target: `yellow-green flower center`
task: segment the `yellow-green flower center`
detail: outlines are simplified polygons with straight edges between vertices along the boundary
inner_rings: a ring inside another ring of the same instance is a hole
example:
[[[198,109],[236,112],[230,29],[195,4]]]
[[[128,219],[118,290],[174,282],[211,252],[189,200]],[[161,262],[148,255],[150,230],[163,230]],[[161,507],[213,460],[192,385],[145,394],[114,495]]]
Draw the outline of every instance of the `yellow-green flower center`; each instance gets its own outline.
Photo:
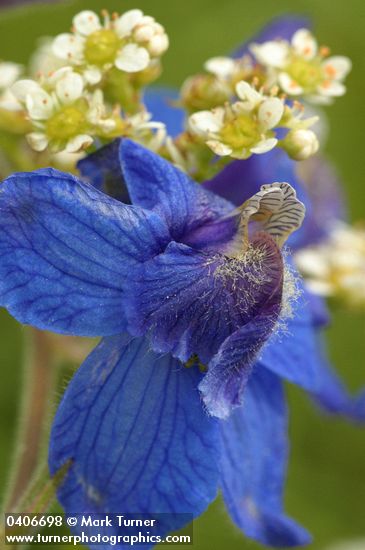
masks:
[[[120,40],[114,31],[107,29],[101,29],[90,34],[86,40],[84,54],[87,61],[92,64],[99,65],[103,65],[107,63],[113,63],[120,45]]]
[[[294,57],[291,62],[286,71],[292,78],[296,82],[304,89],[307,91],[313,91],[316,89],[317,85],[321,83],[323,79],[323,73],[320,61],[317,59],[306,60],[302,58],[296,58]]]
[[[251,147],[260,140],[260,134],[257,121],[250,116],[249,115],[241,114],[226,123],[220,132],[222,142],[229,146],[234,150],[239,150]]]
[[[61,140],[68,139],[85,132],[86,128],[86,122],[85,113],[77,107],[73,105],[74,106],[65,106],[51,117],[47,122],[46,127],[46,133],[49,138]]]

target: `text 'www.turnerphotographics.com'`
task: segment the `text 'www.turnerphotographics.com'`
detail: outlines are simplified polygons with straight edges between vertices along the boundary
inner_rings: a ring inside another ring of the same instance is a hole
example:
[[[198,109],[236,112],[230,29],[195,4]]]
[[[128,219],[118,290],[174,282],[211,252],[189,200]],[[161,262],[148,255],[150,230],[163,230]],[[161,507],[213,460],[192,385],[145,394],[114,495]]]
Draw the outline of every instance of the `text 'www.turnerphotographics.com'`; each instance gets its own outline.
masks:
[[[181,523],[181,516],[186,516],[185,521],[190,524],[183,531],[165,536],[166,530],[164,526],[171,525],[172,514],[82,514],[69,515],[33,514],[5,514],[5,545],[21,544],[34,545],[39,544],[76,545],[94,545],[107,544],[114,546],[119,544],[140,545],[148,545],[162,543],[180,545],[193,544],[193,527],[191,514],[176,514],[175,519]]]

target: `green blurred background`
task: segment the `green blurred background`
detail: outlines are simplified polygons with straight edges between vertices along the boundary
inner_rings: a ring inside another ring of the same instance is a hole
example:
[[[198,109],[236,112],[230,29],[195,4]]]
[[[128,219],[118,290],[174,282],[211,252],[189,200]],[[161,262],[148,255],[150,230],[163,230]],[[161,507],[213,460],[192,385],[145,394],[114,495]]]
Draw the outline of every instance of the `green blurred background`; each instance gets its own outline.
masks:
[[[172,45],[163,60],[164,71],[159,83],[179,86],[186,76],[200,70],[204,60],[212,56],[227,53],[255,32],[271,18],[286,13],[307,14],[312,18],[316,33],[321,43],[329,45],[334,53],[349,55],[355,67],[348,79],[348,94],[327,110],[331,131],[326,150],[327,155],[334,161],[342,177],[349,199],[352,220],[364,219],[365,152],[364,148],[365,98],[364,76],[365,68],[365,1],[361,0],[193,0],[178,1],[158,0],[80,1],[29,5],[3,10],[0,14],[0,59],[25,63],[39,36],[68,31],[72,15],[83,9],[123,11],[137,6],[166,26]],[[287,510],[314,534],[313,550],[323,550],[331,543],[341,539],[365,536],[365,428],[352,426],[341,420],[327,418],[320,414],[299,390],[289,386],[288,393],[291,409],[291,454],[286,495]],[[0,350],[1,379],[0,394],[0,487],[4,485],[11,455],[13,437],[16,424],[18,396],[21,388],[21,365],[23,329],[2,310],[0,316],[1,345]],[[365,316],[336,309],[328,335],[331,358],[353,391],[365,383]],[[198,550],[225,548],[232,550],[261,548],[256,544],[245,540],[225,515],[223,504],[219,500],[194,525],[194,547]]]

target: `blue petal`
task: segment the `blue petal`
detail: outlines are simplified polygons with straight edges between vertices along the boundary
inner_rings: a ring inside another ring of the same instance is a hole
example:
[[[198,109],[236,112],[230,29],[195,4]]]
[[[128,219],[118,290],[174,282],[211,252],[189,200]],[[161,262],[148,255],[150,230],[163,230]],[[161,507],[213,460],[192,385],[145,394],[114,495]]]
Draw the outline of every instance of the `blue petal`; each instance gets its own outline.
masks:
[[[201,363],[210,367],[200,387],[208,411],[215,416],[223,417],[229,414],[231,408],[238,405],[249,370],[260,348],[271,333],[279,314],[281,305],[283,267],[280,251],[269,237],[259,234],[252,241],[252,248],[260,258],[259,265],[255,262],[253,253],[251,260],[228,258],[223,255],[197,251],[180,243],[170,243],[163,254],[157,256],[133,272],[125,305],[129,332],[138,336],[148,332],[154,350],[158,352],[171,352],[183,362],[197,355]]]
[[[58,497],[67,513],[122,513],[169,514],[158,519],[161,535],[181,527],[186,521],[186,513],[195,517],[203,512],[216,495],[219,481],[219,469],[220,441],[218,424],[204,413],[197,388],[201,375],[197,369],[187,369],[169,356],[160,357],[151,352],[148,340],[120,335],[104,339],[84,362],[67,389],[56,415],[51,434],[49,461],[52,476],[63,467],[68,468],[66,476],[58,491]]]
[[[263,310],[243,327],[228,337],[210,363],[208,371],[199,386],[205,404],[209,413],[219,418],[227,418],[233,409],[241,405],[244,390],[253,365],[259,351],[271,334],[277,321],[281,305],[281,287],[269,299]]]
[[[173,106],[173,102],[176,102],[179,98],[179,91],[170,88],[148,87],[144,96],[144,102],[148,112],[150,112],[154,121],[163,122],[166,126],[169,135],[175,137],[184,130],[184,123],[185,113],[183,109]]]
[[[126,204],[131,203],[122,172],[120,163],[119,152],[121,141],[119,138],[111,143],[101,148],[78,162],[78,169],[85,180],[101,191]]]
[[[310,543],[310,535],[283,512],[283,490],[285,479],[288,450],[287,437],[287,413],[283,388],[278,378],[262,367],[256,366],[246,389],[244,406],[236,409],[228,420],[221,422],[222,448],[222,489],[225,502],[232,520],[247,536],[267,545],[277,547],[288,547]]]
[[[0,189],[0,303],[21,322],[57,332],[90,336],[116,334],[125,328],[125,320],[122,307],[122,296],[128,274],[133,266],[161,251],[169,240],[166,226],[156,214],[138,208],[122,205],[72,176],[50,169],[44,169],[31,173],[15,174],[3,183]]]
[[[254,42],[261,43],[272,40],[279,39],[290,41],[294,33],[301,28],[310,28],[311,26],[310,20],[307,17],[294,15],[286,15],[274,19],[256,35],[244,43],[234,52],[233,57],[240,57],[250,54],[249,45]]]
[[[294,317],[286,321],[286,330],[273,335],[264,346],[260,355],[260,363],[275,373],[298,385],[309,392],[318,404],[329,413],[346,415],[353,420],[365,420],[365,410],[363,396],[356,398],[351,397],[341,381],[328,362],[321,337],[314,321],[311,305],[310,296],[303,288],[302,293],[295,306]]]
[[[215,220],[231,211],[233,207],[231,203],[204,189],[199,185],[191,180],[187,175],[167,161],[151,151],[129,140],[123,140],[120,153],[123,173],[128,187],[132,203],[147,209],[153,209],[166,219],[168,225],[174,240],[182,240],[191,232],[207,223]]]

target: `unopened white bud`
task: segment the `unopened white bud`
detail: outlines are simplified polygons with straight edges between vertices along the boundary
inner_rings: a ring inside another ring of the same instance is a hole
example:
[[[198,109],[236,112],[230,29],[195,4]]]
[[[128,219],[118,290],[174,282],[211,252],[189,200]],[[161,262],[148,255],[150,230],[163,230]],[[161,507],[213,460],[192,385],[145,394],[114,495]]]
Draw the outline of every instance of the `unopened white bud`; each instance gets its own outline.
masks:
[[[296,130],[291,130],[284,139],[281,144],[291,158],[295,160],[304,160],[315,154],[319,148],[319,144],[317,136],[312,130],[304,129],[298,129]]]

